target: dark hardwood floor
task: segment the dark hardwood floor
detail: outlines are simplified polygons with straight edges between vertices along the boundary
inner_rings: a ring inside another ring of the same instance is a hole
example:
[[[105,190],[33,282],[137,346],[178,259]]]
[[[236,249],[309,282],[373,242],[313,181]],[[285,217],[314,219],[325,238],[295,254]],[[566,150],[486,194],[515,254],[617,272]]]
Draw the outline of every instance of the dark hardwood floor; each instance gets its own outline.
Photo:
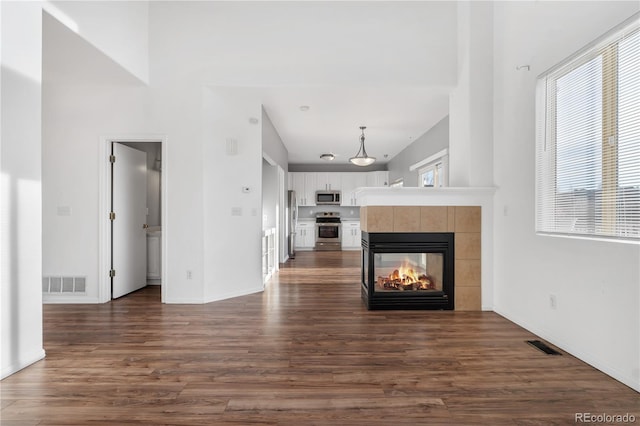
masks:
[[[128,424],[171,425],[420,425],[443,424],[468,425],[528,425],[575,424],[575,413],[633,414],[640,423],[640,394],[566,353],[562,356],[548,356],[525,343],[533,335],[492,312],[412,311],[367,311],[360,301],[358,252],[304,252],[283,266],[263,293],[202,305],[162,305],[158,287],[150,287],[105,305],[44,305],[44,342],[47,358],[1,381],[1,425],[124,425]]]

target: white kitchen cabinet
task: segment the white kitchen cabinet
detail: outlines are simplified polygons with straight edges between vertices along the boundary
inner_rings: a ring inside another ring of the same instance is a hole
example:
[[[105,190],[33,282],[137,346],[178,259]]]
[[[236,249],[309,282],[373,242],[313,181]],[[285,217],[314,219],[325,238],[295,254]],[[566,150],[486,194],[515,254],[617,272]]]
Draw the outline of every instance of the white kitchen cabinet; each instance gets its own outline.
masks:
[[[342,221],[342,250],[356,250],[361,248],[361,232],[360,221],[347,221]]]
[[[299,220],[296,227],[296,235],[295,246],[297,250],[312,250],[315,246],[315,220]]]
[[[374,172],[367,172],[367,180],[366,187],[389,187],[388,179],[389,180],[389,171],[376,171]]]
[[[388,179],[389,175],[388,171],[377,171],[375,172],[346,172],[342,173],[334,172],[289,172],[290,183],[289,188],[295,191],[297,200],[299,206],[315,206],[315,195],[316,191],[332,190],[337,190],[341,191],[341,206],[358,206],[355,194],[356,189],[362,187],[389,187]]]
[[[291,180],[291,188],[296,194],[296,199],[299,206],[315,206],[315,193],[317,189],[316,177],[316,173],[310,172],[290,172]]]
[[[316,175],[316,187],[318,191],[327,190],[334,190],[334,191],[342,189],[341,184],[341,173],[333,172],[317,172]]]
[[[355,194],[355,191],[357,188],[366,186],[367,182],[367,173],[363,172],[347,172],[341,173],[342,189],[342,195],[341,206],[356,206],[358,205]]]

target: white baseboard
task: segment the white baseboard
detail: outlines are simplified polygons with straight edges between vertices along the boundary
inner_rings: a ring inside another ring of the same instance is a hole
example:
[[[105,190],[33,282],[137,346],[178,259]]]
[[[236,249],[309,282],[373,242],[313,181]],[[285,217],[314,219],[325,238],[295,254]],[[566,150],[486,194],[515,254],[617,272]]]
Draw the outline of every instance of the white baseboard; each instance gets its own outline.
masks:
[[[43,294],[43,303],[46,304],[98,304],[103,303],[98,298],[94,297],[89,297],[74,295],[75,296],[67,295],[57,295],[53,296],[51,295]]]
[[[626,374],[610,364],[594,355],[560,341],[554,337],[550,331],[542,329],[532,325],[515,315],[510,314],[494,307],[494,311],[508,320],[524,328],[528,331],[538,336],[564,351],[581,360],[602,372],[640,393],[640,381]]]
[[[256,293],[263,292],[264,290],[264,285],[260,285],[243,291],[223,293],[224,294],[217,295],[213,298],[206,301],[205,303],[207,303],[224,300]]]
[[[0,380],[1,380],[23,369],[36,362],[45,358],[45,353],[44,349],[40,349],[35,353],[18,360],[10,365],[5,367],[2,367],[2,371],[0,373]]]

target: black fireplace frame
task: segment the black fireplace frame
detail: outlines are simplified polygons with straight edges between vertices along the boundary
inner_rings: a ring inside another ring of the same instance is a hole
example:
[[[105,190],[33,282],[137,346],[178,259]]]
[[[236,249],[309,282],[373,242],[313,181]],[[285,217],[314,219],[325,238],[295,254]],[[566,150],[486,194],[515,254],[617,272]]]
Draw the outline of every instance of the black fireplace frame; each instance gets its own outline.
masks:
[[[361,298],[369,310],[454,310],[454,264],[455,258],[454,233],[398,233],[394,232],[372,233],[362,231],[361,287]],[[376,280],[375,273],[374,257],[375,253],[443,253],[443,276],[442,291],[394,291],[376,292],[375,287]]]

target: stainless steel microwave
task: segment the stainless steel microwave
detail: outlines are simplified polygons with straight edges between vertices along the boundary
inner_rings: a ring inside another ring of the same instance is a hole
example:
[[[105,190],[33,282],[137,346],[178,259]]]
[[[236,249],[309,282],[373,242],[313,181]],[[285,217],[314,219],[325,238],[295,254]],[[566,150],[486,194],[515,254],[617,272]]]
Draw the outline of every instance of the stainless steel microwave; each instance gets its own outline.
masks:
[[[316,191],[316,205],[340,205],[341,201],[341,191]]]

